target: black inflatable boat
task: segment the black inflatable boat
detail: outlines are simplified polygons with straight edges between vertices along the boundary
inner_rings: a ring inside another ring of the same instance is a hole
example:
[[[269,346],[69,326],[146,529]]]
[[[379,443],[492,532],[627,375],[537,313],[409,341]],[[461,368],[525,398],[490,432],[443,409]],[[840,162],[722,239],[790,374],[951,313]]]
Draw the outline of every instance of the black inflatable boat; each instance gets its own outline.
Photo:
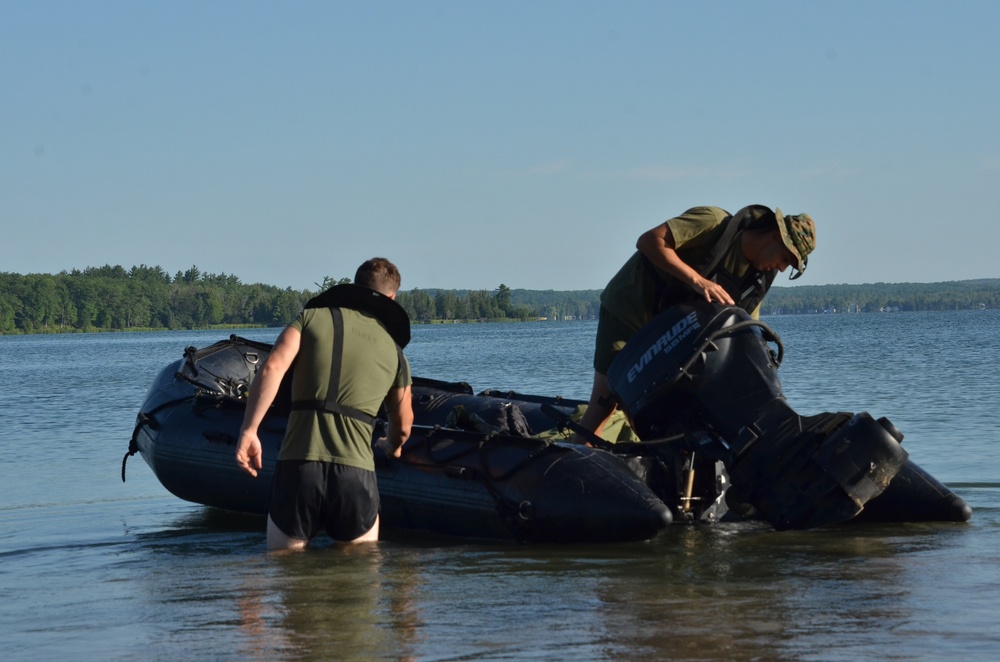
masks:
[[[417,424],[399,460],[390,460],[375,449],[383,529],[411,529],[455,536],[535,542],[593,542],[645,540],[655,535],[671,523],[671,512],[640,478],[609,452],[541,439]],[[287,421],[287,412],[273,406],[259,429],[265,464],[255,479],[236,467],[234,453],[247,393],[256,372],[268,354],[271,346],[234,337],[202,349],[187,348],[183,359],[163,369],[150,388],[139,415],[128,455],[139,452],[163,485],[173,494],[186,500],[222,509],[265,514],[272,471]],[[425,401],[434,387],[417,386],[417,401]]]
[[[568,443],[584,402],[491,389],[477,394],[468,384],[416,379],[413,388],[416,425],[400,460],[389,460],[376,451],[383,528],[413,529],[456,536],[536,542],[605,542],[643,540],[658,534],[672,522],[706,522],[753,518],[766,520],[776,528],[808,528],[852,521],[965,521],[972,515],[965,502],[909,460],[899,432],[887,419],[840,412],[801,417],[785,402],[776,373],[782,354],[781,340],[764,324],[750,319],[742,310],[709,304],[678,305],[660,315],[630,341],[609,370],[609,381],[633,433],[631,440],[612,444],[591,436],[593,448]],[[233,458],[247,391],[271,346],[234,336],[204,348],[187,348],[182,359],[163,369],[152,384],[141,409],[126,458],[138,451],[165,487],[180,498],[218,508],[255,513],[265,513],[270,477],[287,419],[281,405],[273,406],[260,429],[266,465],[256,480],[238,469]]]

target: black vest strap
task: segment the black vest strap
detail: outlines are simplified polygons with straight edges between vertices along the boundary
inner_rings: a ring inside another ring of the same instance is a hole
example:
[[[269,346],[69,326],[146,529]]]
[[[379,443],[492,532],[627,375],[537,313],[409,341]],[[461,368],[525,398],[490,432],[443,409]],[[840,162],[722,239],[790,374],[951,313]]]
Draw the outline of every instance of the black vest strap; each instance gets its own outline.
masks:
[[[344,327],[342,311],[338,308],[329,308],[333,319],[334,335],[328,391],[326,400],[294,401],[291,406],[291,410],[313,410],[338,414],[361,421],[369,425],[375,426],[376,418],[358,409],[344,405],[338,402],[340,381],[344,348]]]
[[[750,219],[749,215],[745,209],[739,211],[735,216],[731,216],[726,222],[726,226],[722,236],[715,244],[712,251],[702,263],[697,265],[691,265],[704,277],[711,278],[716,272],[731,249],[736,243],[738,237]]]
[[[775,272],[759,272],[751,266],[743,277],[737,277],[723,267],[723,259],[737,243],[742,232],[753,219],[750,207],[746,207],[725,221],[726,225],[722,235],[711,251],[700,263],[691,265],[702,277],[712,280],[725,288],[737,305],[751,314],[763,299],[775,276]],[[686,287],[668,285],[662,279],[650,260],[643,255],[642,258],[657,287],[657,303],[660,310],[676,302],[676,298],[690,295]]]
[[[719,242],[703,270],[699,269],[699,273],[723,286],[734,300],[735,304],[751,314],[763,300],[776,275],[774,271],[761,272],[757,270],[751,265],[742,277],[738,277],[722,266],[724,258],[731,248],[736,245],[742,233],[754,219],[753,210],[768,209],[758,205],[742,208],[729,222],[723,235],[723,240]]]

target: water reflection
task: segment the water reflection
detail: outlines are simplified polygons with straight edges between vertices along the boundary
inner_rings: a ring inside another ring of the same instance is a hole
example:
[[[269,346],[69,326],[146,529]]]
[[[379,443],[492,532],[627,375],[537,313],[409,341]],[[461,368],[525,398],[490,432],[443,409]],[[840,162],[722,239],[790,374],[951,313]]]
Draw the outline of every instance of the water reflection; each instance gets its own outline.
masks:
[[[79,599],[94,600],[130,641],[141,641],[143,656],[184,658],[213,650],[213,656],[246,659],[485,659],[532,657],[554,659],[849,659],[882,657],[888,640],[900,658],[920,658],[926,645],[947,652],[950,632],[960,651],[981,640],[995,618],[995,597],[1000,580],[985,548],[997,538],[996,516],[987,509],[991,530],[977,532],[969,524],[859,525],[804,532],[776,532],[759,524],[676,526],[650,543],[597,546],[538,546],[492,545],[396,535],[376,545],[314,548],[299,554],[266,555],[263,518],[186,508],[164,526],[126,535],[124,544],[82,550],[76,563],[62,565],[70,573],[113,578],[111,583],[75,589]],[[955,558],[981,560],[967,579],[953,568]],[[55,614],[70,617],[80,603],[73,600]],[[53,586],[74,586],[70,574]],[[110,554],[114,563],[96,560]]]
[[[351,547],[333,547],[291,554],[269,555],[271,591],[250,591],[240,602],[242,625],[252,634],[247,638],[269,654],[288,653],[299,659],[347,659],[382,658],[407,659],[417,617],[412,599],[414,572],[405,572],[399,577],[388,578],[383,567],[387,558],[380,545],[360,545]]]
[[[994,412],[1000,390],[995,344],[985,343],[998,319],[992,313],[974,334],[970,316],[958,314],[959,329],[934,316],[805,316],[780,320],[788,354],[781,374],[791,404],[803,412],[867,409],[900,425],[913,459],[958,490],[976,511],[969,524],[869,525],[808,532],[778,532],[752,525],[672,528],[652,543],[585,547],[504,546],[397,536],[367,550],[318,549],[284,558],[266,555],[263,518],[237,516],[188,504],[168,495],[137,457],[130,461],[127,484],[120,483],[120,464],[147,381],[188,344],[204,346],[226,335],[209,332],[1,339],[9,358],[0,369],[8,388],[0,392],[6,463],[0,512],[0,579],[6,596],[0,607],[4,659],[500,659],[989,659],[999,644],[1000,518],[996,470],[1000,463]],[[482,324],[458,330],[419,328],[409,356],[430,377],[469,379],[476,388],[501,387],[576,397],[572,384],[587,392],[593,327],[581,326],[497,325],[503,333],[527,333],[501,354],[491,353],[504,336]]]
[[[818,657],[829,659],[841,656],[830,648],[849,640],[855,660],[859,649],[872,653],[885,639],[886,630],[905,628],[917,615],[911,590],[921,582],[908,574],[915,555],[938,553],[949,545],[950,528],[930,527],[892,535],[880,529],[780,533],[743,527],[720,526],[709,528],[688,528],[656,540],[650,554],[627,553],[634,557],[605,565],[596,593],[608,638],[599,642],[608,658],[628,652],[628,656],[692,659],[761,659]]]
[[[630,658],[753,659],[839,657],[826,649],[849,637],[851,656],[884,642],[885,630],[904,628],[916,617],[912,589],[920,583],[907,575],[916,556],[943,553],[956,527],[906,527],[778,533],[751,525],[679,528],[651,543],[603,547],[530,547],[502,546],[414,547],[390,542],[366,549],[330,549],[273,559],[281,634],[296,655],[323,656],[339,650],[345,656],[424,658],[514,657],[524,655],[597,659]]]

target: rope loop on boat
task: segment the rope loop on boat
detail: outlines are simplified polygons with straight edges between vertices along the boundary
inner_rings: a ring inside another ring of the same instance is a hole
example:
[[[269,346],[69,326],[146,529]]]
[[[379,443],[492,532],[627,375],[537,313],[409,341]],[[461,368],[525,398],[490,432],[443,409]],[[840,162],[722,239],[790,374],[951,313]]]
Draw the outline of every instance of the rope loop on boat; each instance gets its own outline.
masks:
[[[136,454],[139,450],[137,439],[138,432],[142,426],[146,424],[150,419],[146,414],[140,413],[129,443],[128,449],[122,460],[121,476],[123,484],[126,480],[126,465],[128,458]]]

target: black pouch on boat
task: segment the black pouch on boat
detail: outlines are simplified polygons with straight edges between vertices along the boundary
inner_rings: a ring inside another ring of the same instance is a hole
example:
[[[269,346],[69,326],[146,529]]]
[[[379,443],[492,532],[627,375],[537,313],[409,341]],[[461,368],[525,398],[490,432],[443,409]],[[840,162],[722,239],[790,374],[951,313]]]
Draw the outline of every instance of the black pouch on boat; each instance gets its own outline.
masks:
[[[454,406],[445,424],[449,427],[485,434],[494,434],[527,438],[533,436],[526,418],[521,410],[517,405],[510,403],[505,403],[500,406],[476,411],[470,411],[462,405]]]
[[[510,404],[503,407],[506,414],[506,424],[504,433],[511,436],[524,437],[532,437],[532,432],[525,416],[521,409],[516,405]]]

